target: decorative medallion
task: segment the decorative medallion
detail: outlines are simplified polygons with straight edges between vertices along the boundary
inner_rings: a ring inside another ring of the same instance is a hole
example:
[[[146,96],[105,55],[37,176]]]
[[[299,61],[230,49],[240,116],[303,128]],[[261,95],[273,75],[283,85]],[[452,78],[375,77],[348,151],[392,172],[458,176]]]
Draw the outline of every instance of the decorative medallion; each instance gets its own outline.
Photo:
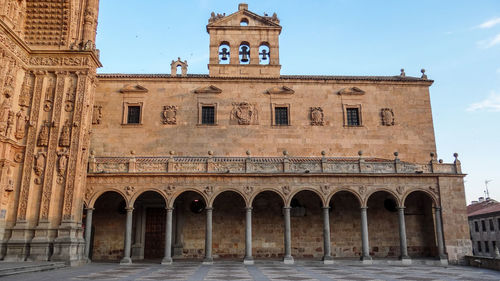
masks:
[[[244,189],[244,193],[248,195],[250,195],[253,191],[254,188],[251,186],[245,186]]]
[[[328,195],[330,193],[331,187],[332,186],[327,185],[323,185],[319,187],[321,188],[320,189],[324,195]]]
[[[170,186],[166,186],[164,189],[166,194],[170,196],[171,195],[172,195],[175,190],[175,186],[174,186],[168,185]]]
[[[291,192],[291,187],[289,186],[283,186],[282,188],[283,192],[285,195],[289,195]]]
[[[212,186],[206,186],[204,189],[204,193],[208,195],[209,196],[211,196],[212,195],[214,191],[214,187]]]
[[[382,125],[388,126],[392,126],[395,125],[394,118],[394,114],[392,109],[388,108],[383,108],[382,110],[381,108],[381,113]]]
[[[258,124],[258,112],[254,105],[251,104],[246,102],[242,102],[240,103],[233,103],[233,108],[231,112],[231,120],[236,122],[240,125],[243,125]]]

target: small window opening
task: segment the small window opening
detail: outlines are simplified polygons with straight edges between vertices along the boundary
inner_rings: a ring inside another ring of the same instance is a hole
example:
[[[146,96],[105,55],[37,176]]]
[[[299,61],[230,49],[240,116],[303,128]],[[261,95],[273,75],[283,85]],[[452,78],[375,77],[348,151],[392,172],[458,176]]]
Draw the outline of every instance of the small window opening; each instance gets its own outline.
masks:
[[[479,232],[479,228],[478,223],[476,220],[474,223],[475,227],[475,231],[478,232]]]
[[[487,241],[483,242],[485,243],[485,252],[488,253],[489,253],[489,242]]]
[[[478,248],[478,252],[482,252],[481,241],[479,241],[477,242]]]
[[[489,221],[490,231],[494,231],[494,228],[493,219],[489,219]]]
[[[482,220],[481,223],[482,227],[482,231],[485,232],[486,230],[486,225],[484,220]]]
[[[347,108],[347,125],[350,126],[360,126],[359,109],[357,108]]]
[[[266,45],[261,45],[259,48],[259,63],[262,65],[268,65],[270,62],[270,54],[269,47]]]
[[[215,107],[213,106],[203,106],[202,109],[202,124],[206,124],[210,125],[215,124]]]
[[[278,125],[289,125],[288,114],[288,107],[275,107],[275,124]]]
[[[127,124],[139,124],[140,122],[141,107],[139,106],[130,106],[128,107]]]
[[[240,26],[248,26],[249,22],[248,19],[244,18],[240,21]]]
[[[249,64],[250,62],[250,47],[248,43],[246,42],[244,42],[240,45],[239,50],[239,54],[240,64]]]
[[[219,64],[229,64],[230,62],[230,45],[224,42],[219,47]]]
[[[176,69],[176,73],[177,75],[181,75],[182,73],[182,66],[181,65],[177,65]]]

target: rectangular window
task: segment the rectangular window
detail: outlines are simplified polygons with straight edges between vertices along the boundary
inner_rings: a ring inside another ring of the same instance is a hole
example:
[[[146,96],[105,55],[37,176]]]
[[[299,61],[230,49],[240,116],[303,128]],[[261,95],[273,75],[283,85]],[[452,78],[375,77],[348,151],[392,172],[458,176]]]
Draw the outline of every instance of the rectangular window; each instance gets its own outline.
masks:
[[[360,126],[359,109],[360,108],[348,108],[346,109],[347,125],[350,126]]]
[[[482,227],[482,231],[486,231],[486,225],[484,220],[482,220],[481,223]]]
[[[477,242],[478,246],[478,252],[482,252],[481,241],[479,241]]]
[[[492,250],[495,251],[496,247],[496,241],[492,241]]]
[[[474,223],[475,227],[475,231],[478,232],[479,232],[479,228],[478,223],[476,220]]]
[[[489,242],[487,241],[483,242],[485,243],[485,252],[488,253],[489,253]]]
[[[213,106],[202,106],[202,113],[201,120],[201,124],[206,124],[211,125],[215,124],[215,107]]]
[[[128,106],[127,124],[140,124],[141,107],[139,106]]]
[[[275,107],[275,125],[289,125],[288,114],[288,107]]]
[[[493,219],[489,219],[490,231],[494,231],[494,228]]]

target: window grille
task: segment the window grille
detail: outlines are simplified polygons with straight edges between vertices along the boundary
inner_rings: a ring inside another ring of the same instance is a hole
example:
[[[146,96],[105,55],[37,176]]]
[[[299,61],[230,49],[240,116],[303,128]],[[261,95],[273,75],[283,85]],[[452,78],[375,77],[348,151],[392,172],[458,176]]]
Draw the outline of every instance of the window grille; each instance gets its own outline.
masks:
[[[203,106],[202,109],[202,114],[201,123],[204,124],[215,124],[215,107],[213,106]]]
[[[140,122],[141,107],[139,106],[129,106],[128,108],[127,123],[130,124],[139,124]]]
[[[359,109],[357,108],[348,108],[346,109],[347,117],[347,125],[350,126],[360,126]]]
[[[288,114],[288,108],[286,107],[275,107],[275,125],[289,125]]]

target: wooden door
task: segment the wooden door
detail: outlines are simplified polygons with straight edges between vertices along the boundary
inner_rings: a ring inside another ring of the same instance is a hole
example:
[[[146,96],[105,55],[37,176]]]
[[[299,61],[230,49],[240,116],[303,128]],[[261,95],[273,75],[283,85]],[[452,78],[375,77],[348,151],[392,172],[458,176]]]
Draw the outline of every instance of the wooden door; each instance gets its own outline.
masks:
[[[146,219],[145,240],[145,244],[144,255],[145,259],[159,259],[163,258],[164,254],[165,240],[165,230],[166,210],[163,208],[146,208]]]

